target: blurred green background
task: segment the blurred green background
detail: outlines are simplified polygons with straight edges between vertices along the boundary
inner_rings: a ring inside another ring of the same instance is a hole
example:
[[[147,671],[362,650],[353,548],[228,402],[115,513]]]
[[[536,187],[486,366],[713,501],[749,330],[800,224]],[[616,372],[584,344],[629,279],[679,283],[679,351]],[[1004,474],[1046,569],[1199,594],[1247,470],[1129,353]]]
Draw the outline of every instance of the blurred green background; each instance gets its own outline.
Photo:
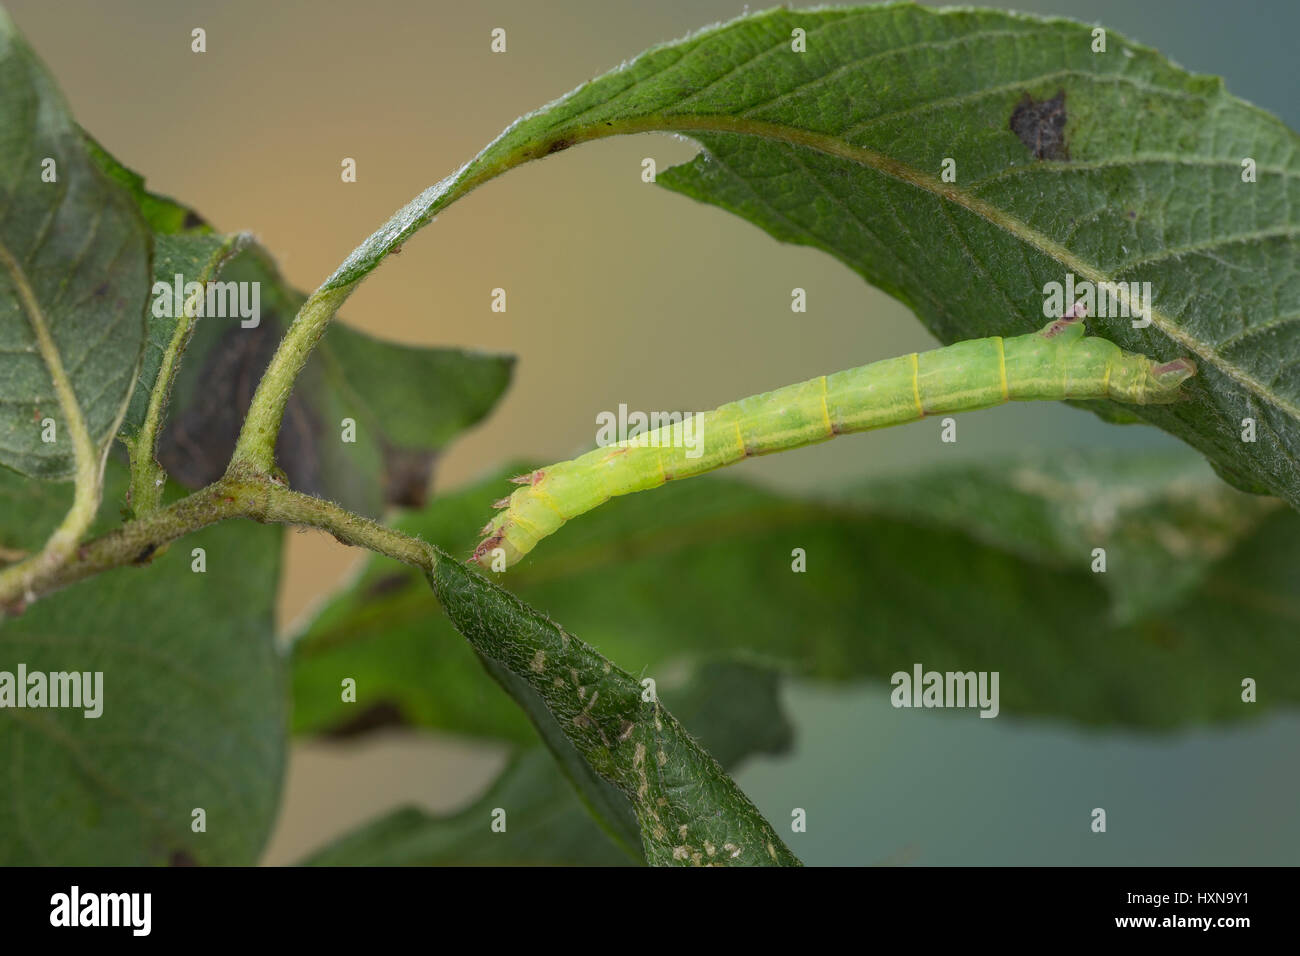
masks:
[[[356,244],[419,190],[457,168],[515,118],[654,44],[743,12],[741,4],[708,0],[568,0],[462,3],[372,0],[366,3],[8,0],[9,11],[60,82],[79,121],[157,190],[194,205],[221,230],[252,229],[300,289],[315,287]],[[641,159],[653,156],[661,169],[692,156],[695,146],[669,136],[649,135],[598,142],[513,172],[460,202],[389,261],[348,301],[344,318],[369,331],[412,343],[466,345],[518,354],[517,380],[498,411],[442,459],[438,483],[457,486],[509,458],[558,460],[590,445],[599,409],[707,408],[746,394],[935,344],[910,313],[821,252],[781,245],[744,221],[640,182]],[[1204,729],[1157,736],[1094,732],[1054,724],[891,709],[881,686],[831,691],[804,683],[786,695],[799,734],[794,754],[748,762],[737,780],[782,831],[793,806],[808,810],[808,832],[788,839],[807,863],[1293,863],[1300,859],[1300,824],[1294,812],[1300,781],[1300,718],[1289,715],[1226,730]],[[411,801],[439,811],[454,808],[482,790],[504,762],[503,751],[446,736],[388,734],[358,745],[306,743],[295,748],[282,818],[267,861],[284,863],[385,809]],[[1169,448],[1173,440],[1151,429],[1107,427],[1090,414],[1055,405],[1021,405],[964,416],[956,445],[940,444],[937,423],[920,424],[746,463],[735,471],[751,480],[793,490],[825,489],[865,475],[908,472],[942,460],[979,459],[1047,447]],[[1293,43],[1300,21],[1300,3],[1024,1],[1015,8],[1098,22],[1157,48],[1190,70],[1225,75],[1230,90],[1300,127]],[[280,614],[284,630],[341,579],[358,558],[323,535],[293,535]],[[1089,833],[1088,811],[1107,807],[1109,834]],[[506,28],[509,53],[489,53],[489,30]],[[790,313],[790,289],[807,289],[808,313]],[[508,313],[488,310],[493,287],[507,289]],[[206,29],[208,53],[190,53],[190,30]],[[342,158],[357,159],[358,183],[340,182]]]

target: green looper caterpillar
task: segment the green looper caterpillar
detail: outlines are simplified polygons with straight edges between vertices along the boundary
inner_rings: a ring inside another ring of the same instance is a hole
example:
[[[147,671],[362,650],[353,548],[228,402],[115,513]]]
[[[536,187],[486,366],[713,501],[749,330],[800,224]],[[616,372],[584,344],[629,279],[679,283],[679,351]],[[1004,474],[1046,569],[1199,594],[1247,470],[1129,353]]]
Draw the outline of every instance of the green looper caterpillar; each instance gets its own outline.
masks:
[[[1014,400],[1108,399],[1133,404],[1169,404],[1184,398],[1179,385],[1197,372],[1193,360],[1180,358],[1163,364],[1124,350],[1106,339],[1085,336],[1081,311],[1077,307],[1039,331],[1011,338],[990,337],[884,360],[725,404],[693,420],[701,439],[692,450],[685,447],[683,423],[675,423],[513,479],[523,486],[496,505],[502,509],[482,531],[485,536],[468,561],[488,568],[512,565],[567,521],[619,495],[655,488],[668,481],[704,473],[750,457],[817,443],[838,435],[911,422],[927,416],[993,407]]]

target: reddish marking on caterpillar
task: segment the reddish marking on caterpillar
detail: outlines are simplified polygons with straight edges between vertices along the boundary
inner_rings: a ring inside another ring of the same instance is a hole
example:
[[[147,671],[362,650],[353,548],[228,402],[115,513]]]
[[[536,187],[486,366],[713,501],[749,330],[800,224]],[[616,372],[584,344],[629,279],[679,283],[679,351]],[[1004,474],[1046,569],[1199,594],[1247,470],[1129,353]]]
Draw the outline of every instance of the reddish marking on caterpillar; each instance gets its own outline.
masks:
[[[504,532],[499,532],[488,539],[487,538],[478,545],[472,555],[466,562],[468,564],[478,564],[482,558],[500,545],[504,537]]]
[[[1086,308],[1081,300],[1070,307],[1064,315],[1055,321],[1041,333],[1044,338],[1049,339],[1054,337],[1064,331],[1075,323],[1083,320],[1086,316]]]
[[[1186,358],[1179,358],[1166,363],[1152,366],[1152,374],[1158,378],[1171,374],[1180,374],[1185,373],[1185,377],[1195,376],[1198,368],[1193,360]]]

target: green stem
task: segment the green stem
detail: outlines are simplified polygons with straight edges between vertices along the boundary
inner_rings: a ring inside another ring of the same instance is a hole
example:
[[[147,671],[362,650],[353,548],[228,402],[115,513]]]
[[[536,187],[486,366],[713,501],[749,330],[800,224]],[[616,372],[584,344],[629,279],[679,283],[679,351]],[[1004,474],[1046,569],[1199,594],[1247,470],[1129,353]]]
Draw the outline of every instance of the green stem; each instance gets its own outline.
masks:
[[[286,406],[297,378],[312,351],[341,305],[357,284],[353,283],[338,288],[317,290],[305,302],[278,347],[259,384],[242,427],[227,473],[231,476],[269,475],[274,467],[274,448]]]
[[[429,572],[440,555],[430,544],[352,513],[334,503],[296,492],[267,478],[225,477],[173,504],[131,522],[75,549],[66,561],[43,569],[38,576],[24,579],[16,589],[7,581],[0,584],[0,608],[19,613],[30,601],[98,573],[125,565],[146,563],[160,548],[194,531],[226,519],[242,517],[264,522],[307,526],[329,531],[338,541],[382,554]]]

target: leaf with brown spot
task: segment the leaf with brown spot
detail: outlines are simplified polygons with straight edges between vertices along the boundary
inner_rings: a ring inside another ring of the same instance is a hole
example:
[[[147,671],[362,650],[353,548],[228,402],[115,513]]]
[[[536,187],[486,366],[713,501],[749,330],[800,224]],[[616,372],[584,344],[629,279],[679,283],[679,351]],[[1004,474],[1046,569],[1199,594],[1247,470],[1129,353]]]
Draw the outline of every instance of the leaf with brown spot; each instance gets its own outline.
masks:
[[[1037,160],[1069,160],[1069,153],[1065,138],[1067,119],[1065,107],[1065,92],[1063,88],[1051,99],[1036,101],[1027,91],[1010,116],[1009,126]]]

